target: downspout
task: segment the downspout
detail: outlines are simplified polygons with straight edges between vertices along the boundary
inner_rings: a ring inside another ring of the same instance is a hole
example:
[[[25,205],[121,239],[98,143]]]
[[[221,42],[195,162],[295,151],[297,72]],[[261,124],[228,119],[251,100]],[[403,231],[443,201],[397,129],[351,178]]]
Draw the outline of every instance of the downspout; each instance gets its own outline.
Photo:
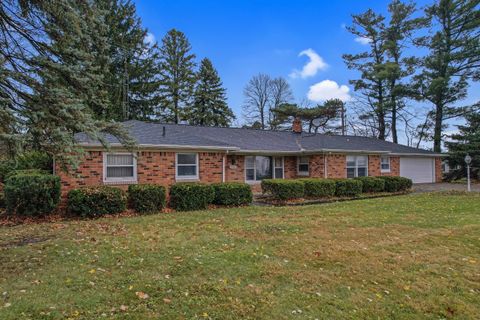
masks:
[[[228,153],[228,149],[224,155],[223,154],[222,161],[222,181],[224,184],[226,179],[225,174],[226,176],[225,171],[226,171],[225,168],[226,163],[225,158],[226,160],[226,156]]]

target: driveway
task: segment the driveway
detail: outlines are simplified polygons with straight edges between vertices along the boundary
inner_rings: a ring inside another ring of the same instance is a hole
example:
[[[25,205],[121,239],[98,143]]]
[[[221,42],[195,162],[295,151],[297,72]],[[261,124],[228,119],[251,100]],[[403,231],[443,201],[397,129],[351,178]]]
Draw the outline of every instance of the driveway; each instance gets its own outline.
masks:
[[[466,184],[444,183],[429,183],[425,184],[414,184],[413,187],[413,191],[416,193],[426,192],[443,191],[464,191],[468,190]],[[471,190],[476,192],[480,192],[480,184],[472,184],[471,186]]]

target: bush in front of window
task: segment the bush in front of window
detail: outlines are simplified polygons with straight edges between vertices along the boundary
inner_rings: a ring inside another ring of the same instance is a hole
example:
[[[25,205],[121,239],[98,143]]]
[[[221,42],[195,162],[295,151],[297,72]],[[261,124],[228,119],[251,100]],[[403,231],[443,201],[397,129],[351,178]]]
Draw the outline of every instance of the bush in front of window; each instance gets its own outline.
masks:
[[[262,191],[264,194],[267,193],[271,194],[275,199],[280,200],[285,200],[303,198],[305,194],[305,189],[303,181],[297,180],[271,179],[264,179],[261,183]]]
[[[109,186],[96,186],[94,187],[88,187],[71,190],[68,194],[67,206],[68,212],[74,215],[84,217],[96,217],[108,214],[120,213],[126,210],[127,198],[126,192],[121,189]]]
[[[170,206],[174,209],[180,211],[186,211],[199,210],[206,209],[210,203],[211,205],[215,198],[215,192],[213,187],[214,186],[200,183],[176,183],[170,187]]]
[[[305,196],[309,198],[320,198],[331,197],[335,195],[336,185],[335,181],[330,179],[308,178],[310,179],[300,179],[304,184]]]
[[[214,203],[218,205],[235,206],[247,205],[251,203],[253,199],[251,188],[248,184],[244,183],[232,182],[227,183],[218,183],[212,185],[215,192],[215,196]]]
[[[138,212],[143,213],[156,212],[160,211],[165,208],[166,204],[166,188],[161,185],[145,184],[143,185],[129,185],[128,190],[128,202],[131,208]]]
[[[355,178],[355,179],[362,182],[362,192],[364,193],[368,193],[383,192],[385,189],[385,182],[384,180],[377,177],[359,177]]]
[[[411,189],[411,188],[413,184],[412,180],[404,177],[392,176],[381,176],[383,177],[378,177],[385,181],[385,191],[390,192],[398,192],[405,191]]]
[[[61,186],[59,177],[49,174],[18,172],[9,177],[6,181],[4,189],[5,199],[5,205],[8,213],[12,214],[32,216],[41,216],[52,212],[58,205],[60,198],[60,192]]]
[[[335,195],[340,197],[345,196],[357,196],[361,194],[362,192],[362,182],[358,180],[354,179],[335,179],[336,186],[336,190]]]

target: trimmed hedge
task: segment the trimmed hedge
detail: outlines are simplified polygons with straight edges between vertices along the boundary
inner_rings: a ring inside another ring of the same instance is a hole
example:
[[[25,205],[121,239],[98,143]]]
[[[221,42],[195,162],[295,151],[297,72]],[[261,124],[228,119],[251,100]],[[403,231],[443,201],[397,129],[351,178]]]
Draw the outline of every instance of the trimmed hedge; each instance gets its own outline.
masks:
[[[362,192],[364,193],[368,193],[383,192],[385,189],[385,182],[384,180],[377,177],[359,177],[355,178],[355,179],[362,182]]]
[[[378,177],[384,180],[385,184],[385,191],[390,192],[396,192],[405,191],[411,189],[411,188],[413,184],[412,180],[404,177],[392,176],[381,176],[383,177]]]
[[[98,186],[94,187],[89,187],[71,190],[68,194],[67,207],[69,213],[83,217],[96,217],[108,214],[111,214],[123,212],[126,208],[127,202],[127,197],[126,192],[121,189],[109,186]]]
[[[358,180],[352,179],[335,179],[336,186],[336,190],[335,195],[338,196],[357,196],[362,193],[362,182]]]
[[[286,200],[299,198],[303,198],[305,194],[305,188],[304,183],[300,180],[295,180],[273,179],[266,179],[261,181],[262,193],[270,193],[275,199],[282,200]]]
[[[308,179],[299,179],[304,183],[305,195],[307,197],[313,198],[317,198],[330,197],[335,195],[336,185],[335,181],[330,179],[320,179],[310,178]]]
[[[128,200],[130,207],[136,211],[141,213],[154,212],[160,211],[165,208],[166,204],[166,188],[161,185],[145,184],[143,185],[129,185],[128,190]]]
[[[234,206],[238,206],[250,204],[253,200],[253,196],[251,188],[248,184],[244,183],[231,182],[229,183],[220,183],[212,185],[214,189],[215,193],[214,203],[219,205]]]
[[[5,204],[8,213],[13,214],[33,216],[38,216],[50,213],[57,207],[60,199],[60,192],[61,186],[59,177],[50,174],[28,173],[18,173],[10,176],[7,180],[4,188]]]
[[[170,206],[175,209],[179,211],[201,210],[207,208],[209,204],[213,203],[215,196],[214,186],[200,183],[178,183],[171,186],[170,191]]]

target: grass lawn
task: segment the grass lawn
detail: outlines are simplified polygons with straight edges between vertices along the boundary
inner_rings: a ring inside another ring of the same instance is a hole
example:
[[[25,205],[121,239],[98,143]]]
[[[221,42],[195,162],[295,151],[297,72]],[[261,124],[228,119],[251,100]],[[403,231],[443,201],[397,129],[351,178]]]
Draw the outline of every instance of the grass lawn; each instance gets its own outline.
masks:
[[[443,318],[478,319],[480,312],[480,194],[418,194],[404,196],[298,207],[255,207],[106,219],[23,225],[0,228],[0,319],[64,319],[95,319],[99,318],[132,319],[157,318],[168,319],[382,319]]]

